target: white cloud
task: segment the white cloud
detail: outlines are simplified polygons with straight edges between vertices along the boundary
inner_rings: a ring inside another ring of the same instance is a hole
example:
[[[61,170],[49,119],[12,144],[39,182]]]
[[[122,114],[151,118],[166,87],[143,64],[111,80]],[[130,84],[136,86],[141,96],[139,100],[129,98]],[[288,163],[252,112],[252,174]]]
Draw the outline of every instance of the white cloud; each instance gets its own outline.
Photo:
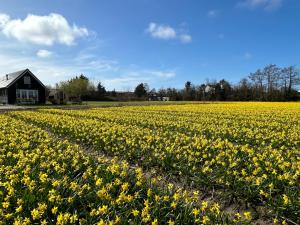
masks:
[[[168,25],[159,24],[151,22],[146,30],[147,34],[148,33],[154,38],[166,40],[176,39],[182,42],[183,43],[189,43],[193,40],[192,39],[191,35],[190,35],[185,32],[177,31],[172,27]]]
[[[1,29],[7,24],[10,19],[10,17],[6,14],[0,14],[0,29]]]
[[[155,70],[157,71],[145,71],[146,74],[152,75],[158,78],[160,78],[167,79],[172,78],[176,76],[176,73],[173,71],[159,71]]]
[[[238,2],[237,6],[239,7],[253,9],[259,8],[263,8],[266,11],[273,11],[281,7],[283,2],[283,0],[246,0]]]
[[[181,34],[183,35],[179,35],[181,36],[179,37],[182,43],[190,43],[192,41],[192,37],[190,35],[186,34]]]
[[[50,46],[57,43],[68,45],[74,44],[76,38],[81,37],[88,36],[89,34],[88,30],[83,27],[78,27],[74,24],[71,26],[67,20],[63,16],[59,14],[51,13],[51,14],[43,16],[29,14],[24,20],[20,19],[11,19],[8,15],[4,14],[0,14],[0,31],[8,38],[14,38],[21,42],[25,42],[34,44]]]
[[[36,54],[38,57],[42,58],[46,58],[50,57],[53,53],[52,52],[47,50],[41,49],[42,50],[38,50]]]
[[[154,23],[150,23],[146,31],[153,37],[156,38],[168,40],[169,39],[175,39],[177,34],[176,33],[175,29],[167,25],[162,25]]]

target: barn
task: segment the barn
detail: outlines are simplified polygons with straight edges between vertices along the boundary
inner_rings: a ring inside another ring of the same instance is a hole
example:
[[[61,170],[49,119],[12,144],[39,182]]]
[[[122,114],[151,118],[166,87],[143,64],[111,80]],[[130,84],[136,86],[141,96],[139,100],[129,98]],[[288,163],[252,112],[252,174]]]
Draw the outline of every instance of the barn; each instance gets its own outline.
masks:
[[[19,71],[13,73],[7,74],[0,79],[0,104],[44,104],[46,101],[46,86],[28,69],[23,70]]]

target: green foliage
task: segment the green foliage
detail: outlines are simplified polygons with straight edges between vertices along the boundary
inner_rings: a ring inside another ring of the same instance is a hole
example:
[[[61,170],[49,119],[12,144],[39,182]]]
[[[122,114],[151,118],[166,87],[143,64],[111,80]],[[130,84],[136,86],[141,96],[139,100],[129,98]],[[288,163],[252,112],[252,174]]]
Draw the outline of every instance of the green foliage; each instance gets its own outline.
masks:
[[[148,85],[146,84],[140,83],[135,89],[134,93],[137,97],[142,98],[140,97],[145,97],[147,94]]]
[[[97,86],[97,93],[100,98],[103,98],[104,97],[106,93],[106,89],[105,88],[101,83],[100,81]]]
[[[80,77],[71,78],[70,80],[61,82],[60,84],[60,88],[65,92],[70,99],[80,101],[81,103],[81,101],[82,96],[87,95],[92,87],[92,85],[89,80],[88,78],[83,75],[80,75]]]

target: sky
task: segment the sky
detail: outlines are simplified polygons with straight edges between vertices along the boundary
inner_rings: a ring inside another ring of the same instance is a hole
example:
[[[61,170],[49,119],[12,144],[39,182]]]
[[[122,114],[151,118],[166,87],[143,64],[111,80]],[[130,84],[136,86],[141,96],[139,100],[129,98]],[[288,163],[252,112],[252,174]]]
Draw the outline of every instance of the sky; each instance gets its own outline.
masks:
[[[190,81],[194,84],[200,84],[208,80],[219,80],[223,78],[234,83],[238,83],[240,79],[259,68],[271,63],[282,67],[292,65],[299,66],[300,58],[300,0],[133,0],[45,0],[41,1],[29,0],[0,0],[0,75],[28,68],[40,78],[43,83],[51,85],[81,74],[87,75],[93,83],[101,82],[109,90],[129,91],[142,82],[148,83],[151,88],[183,87],[186,81]]]

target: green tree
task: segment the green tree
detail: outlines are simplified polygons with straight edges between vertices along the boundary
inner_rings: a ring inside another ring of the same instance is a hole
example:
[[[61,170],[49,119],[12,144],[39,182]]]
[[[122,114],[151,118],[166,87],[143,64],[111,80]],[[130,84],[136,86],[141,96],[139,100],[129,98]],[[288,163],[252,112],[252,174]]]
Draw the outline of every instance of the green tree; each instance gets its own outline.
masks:
[[[97,86],[97,94],[100,98],[104,98],[106,94],[106,89],[105,88],[101,83],[100,81]]]
[[[141,84],[137,85],[134,91],[134,93],[137,97],[142,98],[140,97],[145,97],[147,94],[147,90],[148,86],[147,84],[139,83]]]
[[[61,82],[60,84],[60,88],[65,92],[70,99],[81,102],[82,100],[82,96],[87,95],[92,86],[92,84],[90,83],[88,78],[83,75],[78,76],[80,77],[71,78],[70,80]]]
[[[190,101],[195,99],[196,92],[195,88],[190,81],[188,81],[185,83],[185,87],[183,91],[184,91],[183,96],[184,100]]]

